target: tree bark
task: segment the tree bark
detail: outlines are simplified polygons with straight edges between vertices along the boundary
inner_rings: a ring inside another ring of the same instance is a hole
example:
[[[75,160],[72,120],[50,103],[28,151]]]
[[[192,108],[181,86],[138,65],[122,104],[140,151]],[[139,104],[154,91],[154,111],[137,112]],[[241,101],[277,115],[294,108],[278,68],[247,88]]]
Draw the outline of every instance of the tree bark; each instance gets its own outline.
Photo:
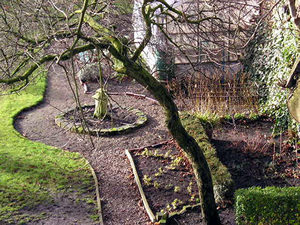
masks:
[[[212,180],[210,170],[202,150],[200,148],[195,139],[188,134],[182,124],[179,115],[177,107],[173,101],[167,89],[160,83],[146,70],[135,62],[128,59],[123,58],[123,62],[127,75],[133,78],[142,85],[147,88],[150,92],[158,101],[165,110],[166,118],[166,122],[168,129],[179,145],[186,153],[192,164],[198,187],[201,201],[201,210],[204,224],[213,225],[217,225],[221,224],[217,210],[214,196]]]
[[[93,97],[95,100],[95,109],[93,114],[95,118],[97,118],[101,120],[105,118],[107,114],[108,110],[108,97],[106,93],[106,92],[103,87],[102,87],[98,89]]]
[[[297,14],[297,10],[296,1],[294,0],[290,0],[287,2],[289,2],[288,4],[290,13],[292,18],[292,20],[296,26],[299,32],[300,30],[300,18]]]

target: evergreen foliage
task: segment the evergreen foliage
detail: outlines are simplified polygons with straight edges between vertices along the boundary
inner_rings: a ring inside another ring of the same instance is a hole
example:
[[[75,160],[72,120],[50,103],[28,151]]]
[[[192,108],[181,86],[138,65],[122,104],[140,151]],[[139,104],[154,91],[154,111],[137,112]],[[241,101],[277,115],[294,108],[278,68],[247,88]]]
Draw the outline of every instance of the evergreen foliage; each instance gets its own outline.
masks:
[[[269,225],[282,224],[286,224],[295,225],[300,223],[300,203],[300,187],[290,187],[286,188],[272,187],[268,187],[263,189],[259,187],[254,187],[247,189],[239,189],[235,194],[235,200],[236,220],[238,225],[251,224]]]
[[[300,37],[294,25],[291,21],[288,21],[288,15],[284,10],[282,6],[278,6],[272,16],[272,20],[271,24],[265,23],[258,31],[255,39],[252,41],[247,50],[248,54],[244,60],[245,69],[251,76],[253,80],[259,88],[259,93],[261,97],[261,113],[267,114],[275,119],[274,133],[277,134],[290,127],[295,127],[295,122],[293,122],[289,114],[287,106],[287,100],[290,94],[289,89],[283,89],[279,84],[285,82],[288,77],[294,62],[300,54]]]

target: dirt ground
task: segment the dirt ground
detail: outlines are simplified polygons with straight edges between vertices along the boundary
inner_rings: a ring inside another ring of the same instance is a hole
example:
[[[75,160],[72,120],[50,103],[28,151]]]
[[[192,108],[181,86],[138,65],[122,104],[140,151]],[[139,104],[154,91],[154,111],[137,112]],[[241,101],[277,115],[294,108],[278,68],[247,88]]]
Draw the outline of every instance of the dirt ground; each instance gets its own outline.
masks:
[[[229,170],[235,182],[235,188],[245,188],[253,186],[258,186],[262,187],[271,186],[277,186],[281,187],[290,186],[300,186],[300,165],[297,158],[299,154],[299,146],[297,152],[296,152],[293,144],[289,143],[287,134],[273,138],[271,133],[273,122],[267,118],[263,118],[258,121],[241,120],[237,122],[235,129],[233,124],[229,122],[224,123],[220,128],[214,130],[214,136],[212,142],[216,148],[219,157],[221,161]]]
[[[109,92],[115,94],[110,97],[121,106],[131,106],[141,110],[147,114],[148,120],[146,125],[131,133],[108,137],[92,137],[95,149],[87,136],[70,133],[56,126],[54,122],[55,116],[75,106],[73,96],[67,83],[66,78],[58,67],[53,66],[50,70],[47,90],[44,102],[30,111],[24,112],[17,119],[15,126],[25,137],[70,151],[80,152],[90,163],[98,176],[104,224],[124,225],[135,224],[149,224],[149,220],[141,203],[141,199],[133,179],[130,165],[125,155],[124,149],[131,149],[158,143],[171,138],[164,124],[164,115],[161,107],[153,102],[147,100],[125,95],[125,91],[148,95],[144,88],[133,82],[123,82],[111,81]],[[284,148],[278,148],[278,138],[275,150],[279,154],[275,154],[271,134],[271,121],[266,120],[253,124],[239,121],[236,126],[230,122],[226,122],[219,127],[215,129],[212,142],[215,146],[221,161],[229,168],[237,188],[274,185],[279,186],[292,186],[299,185],[299,168],[294,158],[293,152],[286,143]],[[57,199],[56,205],[46,210],[51,215],[46,219],[34,224],[59,224],[63,225],[80,224],[95,224],[91,219],[78,219],[88,217],[88,210],[83,206],[74,205],[71,209],[66,207],[65,198]],[[179,218],[175,218],[174,224],[201,224],[198,211],[192,211]],[[220,210],[221,221],[225,224],[234,225],[234,208],[230,205]],[[93,104],[92,95],[85,95],[80,87],[80,99],[83,104]],[[288,166],[281,162],[289,162]],[[274,177],[274,168],[277,175]],[[75,214],[77,219],[73,220]]]

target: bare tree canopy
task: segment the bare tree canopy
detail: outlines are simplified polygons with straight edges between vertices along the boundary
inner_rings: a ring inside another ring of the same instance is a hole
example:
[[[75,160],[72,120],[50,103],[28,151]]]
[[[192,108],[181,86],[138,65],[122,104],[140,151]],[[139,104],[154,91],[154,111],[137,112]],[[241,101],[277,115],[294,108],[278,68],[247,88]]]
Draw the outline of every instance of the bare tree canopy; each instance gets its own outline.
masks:
[[[126,17],[114,3],[114,1],[74,1],[70,2],[62,0],[49,0],[47,1],[1,1],[0,6],[1,13],[0,22],[0,27],[1,36],[0,43],[2,47],[0,55],[1,71],[0,82],[10,84],[19,80],[23,81],[27,79],[32,69],[47,61],[67,59],[80,52],[98,47],[103,48],[113,47],[117,49],[126,44],[133,52],[129,55],[133,62],[137,60],[144,49],[152,43],[151,39],[157,38],[155,30],[159,30],[164,38],[168,43],[177,47],[176,54],[185,56],[187,62],[201,62],[208,60],[218,63],[222,61],[233,61],[238,59],[242,48],[250,37],[249,28],[259,20],[263,5],[254,0],[240,1],[169,1],[159,0],[139,1],[141,17],[145,31],[140,39],[135,39],[130,31],[131,27]],[[65,47],[60,49],[53,47],[58,42],[63,43]],[[160,42],[154,47],[163,48],[164,44]],[[136,40],[138,45],[132,45]],[[45,58],[45,49],[48,54]]]

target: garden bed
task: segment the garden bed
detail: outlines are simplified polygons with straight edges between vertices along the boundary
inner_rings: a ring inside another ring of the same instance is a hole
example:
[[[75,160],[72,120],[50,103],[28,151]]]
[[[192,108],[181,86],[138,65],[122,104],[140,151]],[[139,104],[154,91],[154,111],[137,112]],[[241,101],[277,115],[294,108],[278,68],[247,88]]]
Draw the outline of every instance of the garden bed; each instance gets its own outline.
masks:
[[[220,158],[221,162],[228,167],[236,186],[232,190],[231,195],[237,188],[244,188],[254,186],[259,186],[263,187],[270,186],[299,186],[299,169],[297,166],[297,155],[291,144],[287,140],[287,135],[275,138],[271,138],[271,132],[272,120],[264,118],[256,121],[244,119],[238,120],[234,123],[227,121],[223,121],[215,131],[212,142],[216,148],[217,154]],[[134,161],[140,183],[156,222],[165,216],[169,217],[168,224],[201,224],[201,216],[199,204],[199,198],[194,176],[191,166],[184,153],[174,140],[170,140],[165,142],[150,146],[128,150]],[[221,200],[216,196],[222,224],[235,224],[235,217],[233,207],[233,198],[228,192]],[[212,169],[212,177],[217,176]],[[184,123],[187,128],[189,123],[185,121]]]
[[[173,139],[161,144],[159,144],[153,147],[150,146],[146,148],[132,150],[130,152],[134,160],[136,168],[138,172],[138,176],[141,182],[143,190],[145,194],[150,207],[156,217],[159,213],[171,215],[178,213],[183,210],[185,206],[191,206],[199,203],[199,198],[194,176],[192,172],[191,166],[180,148]]]
[[[235,188],[245,188],[253,186],[258,186],[262,187],[271,186],[300,186],[300,179],[299,156],[299,145],[297,149],[287,132],[277,137],[272,137],[272,131],[273,121],[268,118],[261,118],[255,121],[244,119],[235,120],[235,124],[230,121],[225,121],[216,128],[215,128],[212,142],[216,149],[218,156],[222,162],[228,169],[235,183]]]
[[[56,116],[55,122],[58,126],[70,131],[78,133],[90,133],[91,135],[102,136],[113,135],[122,133],[129,132],[142,126],[147,122],[147,116],[141,111],[136,109],[130,108],[123,108],[116,106],[110,108],[107,115],[102,120],[94,117],[93,114],[95,109],[95,105],[87,105],[82,107],[82,115],[79,108],[73,109],[66,112],[60,115]]]

